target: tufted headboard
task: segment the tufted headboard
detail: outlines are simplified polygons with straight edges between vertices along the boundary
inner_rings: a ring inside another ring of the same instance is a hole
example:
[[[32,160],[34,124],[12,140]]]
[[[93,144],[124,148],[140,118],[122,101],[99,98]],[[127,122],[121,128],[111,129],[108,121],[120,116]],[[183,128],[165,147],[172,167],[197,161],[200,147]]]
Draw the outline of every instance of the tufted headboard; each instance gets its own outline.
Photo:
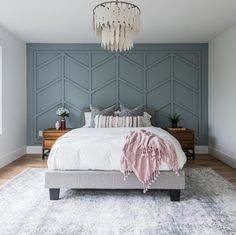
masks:
[[[149,107],[145,107],[147,108],[144,108],[144,112],[146,112],[150,114],[152,116],[151,121],[152,125],[155,126],[156,126],[156,113],[155,109]],[[85,124],[85,117],[84,113],[86,112],[90,112],[90,108],[83,108],[81,111],[81,126],[84,126]]]

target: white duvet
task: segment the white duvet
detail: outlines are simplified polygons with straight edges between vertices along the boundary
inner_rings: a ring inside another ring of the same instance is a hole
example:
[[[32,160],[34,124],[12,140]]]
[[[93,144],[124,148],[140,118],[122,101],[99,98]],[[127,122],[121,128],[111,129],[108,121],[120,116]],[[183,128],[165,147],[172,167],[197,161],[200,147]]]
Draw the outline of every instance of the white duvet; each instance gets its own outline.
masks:
[[[81,128],[75,129],[67,133],[58,139],[51,149],[48,160],[48,168],[55,170],[120,170],[120,161],[122,153],[122,148],[125,142],[126,136],[129,132],[134,130],[145,129],[152,132],[165,139],[173,143],[177,154],[179,167],[181,170],[186,161],[186,157],[178,141],[167,132],[160,128],[154,127],[143,127],[141,128]],[[164,163],[160,166],[160,170],[170,170],[168,166]]]

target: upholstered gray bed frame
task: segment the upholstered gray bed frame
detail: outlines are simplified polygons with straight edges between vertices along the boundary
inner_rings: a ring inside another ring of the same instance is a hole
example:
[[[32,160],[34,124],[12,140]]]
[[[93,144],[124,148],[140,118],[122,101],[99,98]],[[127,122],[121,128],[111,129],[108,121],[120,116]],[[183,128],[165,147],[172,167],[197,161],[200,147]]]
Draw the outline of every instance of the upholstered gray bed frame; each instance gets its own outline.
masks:
[[[131,174],[125,182],[123,175],[120,171],[103,171],[89,170],[85,171],[81,170],[70,171],[68,170],[64,171],[58,170],[48,170],[45,174],[45,188],[49,189],[50,200],[59,200],[60,188],[77,189],[143,189],[141,183],[139,182],[134,174]],[[180,191],[185,188],[185,173],[182,169],[179,176],[176,176],[174,172],[170,171],[162,171],[160,175],[156,181],[151,185],[150,190],[157,189],[162,189],[169,190],[170,194],[171,201],[180,201]],[[152,124],[155,125],[155,110],[146,107],[145,111],[152,115]],[[83,112],[89,111],[89,109],[83,109]],[[84,120],[81,121],[84,123]]]

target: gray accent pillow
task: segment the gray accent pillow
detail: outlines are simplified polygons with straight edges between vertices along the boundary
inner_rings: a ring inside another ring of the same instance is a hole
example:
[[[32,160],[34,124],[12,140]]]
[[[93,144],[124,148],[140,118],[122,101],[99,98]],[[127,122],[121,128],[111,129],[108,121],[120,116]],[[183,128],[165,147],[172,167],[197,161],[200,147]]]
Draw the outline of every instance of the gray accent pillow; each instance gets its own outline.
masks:
[[[144,112],[144,107],[142,106],[138,106],[132,109],[130,109],[126,107],[122,104],[120,104],[120,111],[119,116],[143,116]]]
[[[105,109],[101,110],[97,107],[94,106],[90,104],[91,116],[90,128],[94,128],[95,127],[95,123],[94,120],[96,115],[111,116],[113,116],[116,109],[116,105],[113,105]]]

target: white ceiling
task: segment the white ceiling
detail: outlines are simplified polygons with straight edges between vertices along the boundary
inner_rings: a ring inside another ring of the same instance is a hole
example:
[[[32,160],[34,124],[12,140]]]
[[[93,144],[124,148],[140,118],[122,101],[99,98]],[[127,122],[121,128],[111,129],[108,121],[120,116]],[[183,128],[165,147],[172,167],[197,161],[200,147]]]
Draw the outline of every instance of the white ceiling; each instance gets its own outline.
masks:
[[[226,30],[236,23],[236,0],[130,0],[140,7],[142,12],[141,17],[142,28],[140,33],[135,40],[136,43],[182,43],[207,42],[213,38]],[[94,6],[102,1],[96,0],[0,0],[0,24],[26,42],[37,42],[88,43],[95,43],[100,41],[93,32],[92,27],[92,11]]]

